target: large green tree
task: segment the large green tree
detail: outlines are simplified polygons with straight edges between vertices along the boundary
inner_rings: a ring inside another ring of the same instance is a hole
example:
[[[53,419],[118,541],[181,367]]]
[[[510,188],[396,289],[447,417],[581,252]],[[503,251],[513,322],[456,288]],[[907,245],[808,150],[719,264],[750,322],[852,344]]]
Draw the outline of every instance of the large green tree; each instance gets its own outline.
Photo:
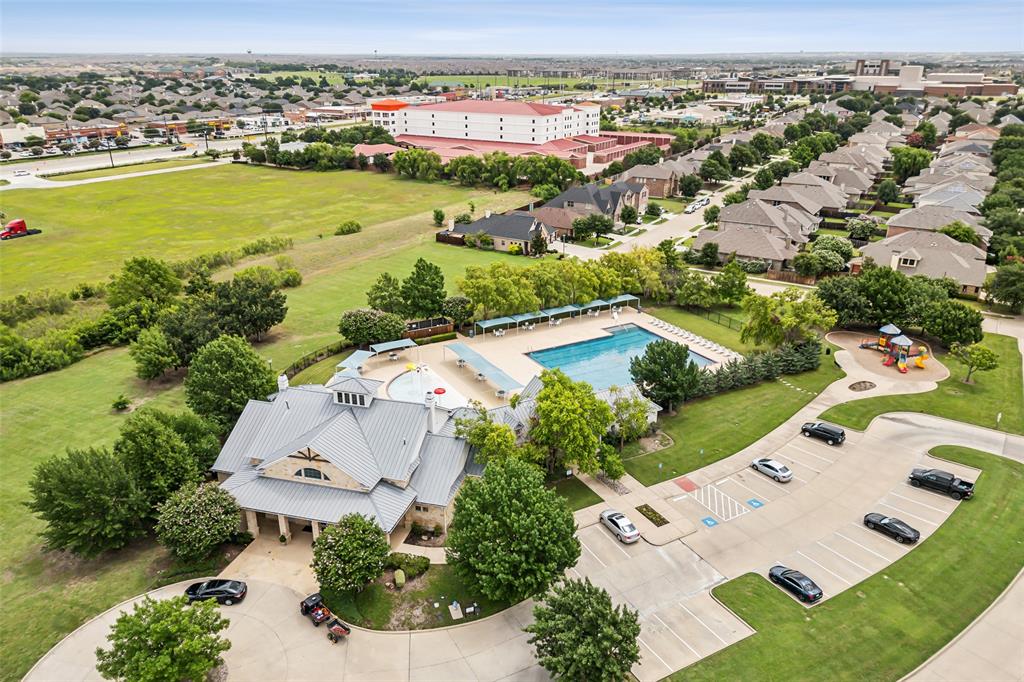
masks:
[[[337,524],[325,527],[313,545],[313,557],[312,568],[321,589],[337,592],[346,592],[361,589],[381,575],[390,550],[387,536],[375,520],[356,513],[342,516]]]
[[[714,306],[718,301],[716,289],[711,279],[701,273],[694,270],[681,270],[678,277],[676,293],[676,300],[679,305],[708,309]]]
[[[213,481],[201,485],[187,484],[174,493],[160,506],[156,531],[159,541],[183,561],[194,561],[205,559],[221,544],[229,540],[238,529],[240,521],[240,510],[233,496]]]
[[[595,472],[599,466],[597,454],[599,443],[612,424],[612,417],[609,405],[595,396],[592,386],[588,383],[574,381],[558,369],[550,369],[542,372],[540,376],[543,387],[537,395],[535,406],[535,423],[530,427],[529,436],[530,440],[546,451],[545,463],[549,474],[574,466],[584,472]]]
[[[229,620],[221,616],[215,601],[202,601],[190,605],[184,595],[165,600],[154,600],[148,596],[135,606],[132,613],[122,613],[116,620],[107,637],[111,649],[96,648],[97,669],[105,679],[135,682],[177,682],[185,680],[199,681],[206,679],[207,673],[222,662],[221,654],[231,648],[231,642],[219,634],[229,626]]]
[[[909,178],[916,175],[930,164],[933,155],[924,149],[909,147],[897,147],[892,150],[892,170],[898,182],[902,184]]]
[[[885,179],[879,185],[877,191],[877,196],[878,200],[886,204],[894,202],[899,198],[899,186],[891,179]]]
[[[1017,262],[1012,264],[1000,265],[986,283],[986,292],[992,300],[1006,305],[1016,312],[1024,312],[1024,263]]]
[[[696,395],[701,382],[701,370],[690,357],[688,347],[668,340],[658,340],[647,345],[643,354],[632,359],[630,363],[630,372],[635,384],[646,397],[663,408],[671,412],[684,401]]]
[[[254,278],[239,275],[227,282],[221,282],[214,285],[213,295],[209,302],[212,310],[218,321],[220,332],[258,341],[274,326],[283,321],[287,313],[286,296],[273,283]]]
[[[619,439],[619,450],[621,451],[626,443],[639,439],[646,433],[650,427],[648,420],[648,401],[633,391],[615,386],[611,386],[610,391],[611,402],[610,406],[614,422],[613,427],[615,433]]]
[[[922,314],[921,325],[925,332],[937,338],[944,346],[949,347],[956,343],[965,344],[972,344],[981,341],[983,337],[982,326],[983,317],[982,313],[958,301],[947,299],[932,302],[925,306]]]
[[[732,261],[723,268],[722,272],[712,278],[716,297],[720,301],[730,306],[735,306],[753,291],[746,284],[746,274],[737,261]]]
[[[741,341],[745,343],[766,344],[777,347],[786,342],[795,343],[816,339],[821,331],[826,331],[835,325],[837,320],[836,313],[830,309],[814,294],[806,294],[794,288],[788,288],[765,296],[754,294],[744,299],[743,308],[747,315],[747,320],[741,331]]]
[[[585,680],[589,682],[617,682],[629,678],[631,669],[640,659],[639,643],[640,625],[637,612],[623,605],[615,606],[606,589],[593,585],[588,578],[583,581],[569,579],[554,586],[541,603],[534,606],[534,622],[523,629],[532,635],[529,641],[535,646],[538,662],[557,680]]]
[[[134,479],[149,507],[149,511],[155,515],[155,507],[165,501],[172,493],[185,484],[198,481],[201,475],[201,470],[184,439],[158,415],[148,409],[134,413],[123,425],[119,436],[114,446],[114,453],[121,459],[129,473]]]
[[[159,308],[168,305],[181,291],[181,281],[168,264],[161,260],[149,257],[132,257],[125,261],[120,272],[112,277],[107,287],[107,302],[110,307],[114,308],[141,301],[150,303]]]
[[[512,603],[541,594],[579,559],[581,546],[575,536],[575,522],[572,514],[558,494],[545,486],[543,473],[534,465],[512,458],[501,462],[494,461],[488,464],[482,478],[468,478],[457,496],[446,548],[447,561],[463,579],[490,599]]]
[[[230,428],[241,413],[249,400],[263,400],[277,389],[276,375],[269,366],[244,339],[236,336],[224,335],[204,346],[195,354],[185,384],[185,402],[195,413],[212,421],[224,429]]]
[[[405,308],[405,303],[402,293],[402,286],[400,281],[390,273],[382,272],[374,283],[366,293],[367,303],[370,308],[403,316]]]
[[[417,258],[411,273],[402,283],[401,290],[406,314],[413,318],[426,318],[439,315],[446,295],[444,277],[440,267],[421,258]]]
[[[150,509],[133,476],[128,472],[122,459],[105,449],[68,450],[66,456],[50,458],[38,464],[29,483],[31,498],[25,505],[47,524],[42,534],[49,548],[66,550],[90,558],[106,550],[119,549],[143,532],[142,520],[148,515]]]
[[[357,346],[395,340],[402,337],[406,329],[406,324],[403,318],[395,314],[371,309],[355,309],[344,312],[339,323],[339,331],[346,340]]]

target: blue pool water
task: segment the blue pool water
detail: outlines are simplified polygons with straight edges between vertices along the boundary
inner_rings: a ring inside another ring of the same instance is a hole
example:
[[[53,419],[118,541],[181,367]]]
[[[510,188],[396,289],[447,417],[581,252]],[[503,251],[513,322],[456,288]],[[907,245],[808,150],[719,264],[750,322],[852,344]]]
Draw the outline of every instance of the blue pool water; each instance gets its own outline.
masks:
[[[528,353],[529,357],[546,368],[559,368],[573,380],[589,382],[597,391],[613,386],[624,386],[633,383],[629,368],[631,358],[642,355],[647,345],[663,338],[632,323],[606,330],[612,335]],[[700,367],[711,365],[713,361],[690,350],[688,355]]]

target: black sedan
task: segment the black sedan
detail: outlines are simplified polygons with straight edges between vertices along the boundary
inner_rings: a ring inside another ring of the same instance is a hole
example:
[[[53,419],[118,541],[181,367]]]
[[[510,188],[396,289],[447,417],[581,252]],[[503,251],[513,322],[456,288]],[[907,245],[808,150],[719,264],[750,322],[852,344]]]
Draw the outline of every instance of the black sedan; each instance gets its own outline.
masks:
[[[820,600],[823,596],[822,590],[809,578],[800,572],[781,565],[776,565],[769,570],[769,579],[793,594],[802,602],[812,604]]]
[[[191,602],[215,599],[219,604],[230,605],[240,602],[244,599],[247,593],[247,587],[244,582],[232,580],[216,579],[193,584],[186,589],[185,594]]]
[[[920,538],[920,532],[910,526],[898,518],[891,517],[877,513],[870,513],[864,516],[864,524],[867,528],[878,531],[893,538],[899,543],[907,543],[912,544],[917,542]]]

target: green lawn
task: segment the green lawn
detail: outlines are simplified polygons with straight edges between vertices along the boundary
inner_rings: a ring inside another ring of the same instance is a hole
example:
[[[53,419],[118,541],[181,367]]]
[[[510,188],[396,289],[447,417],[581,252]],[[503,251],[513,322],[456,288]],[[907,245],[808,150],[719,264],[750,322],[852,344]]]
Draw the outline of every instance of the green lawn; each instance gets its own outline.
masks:
[[[849,233],[846,229],[830,228],[820,228],[815,231],[815,234],[818,236],[829,235],[847,238],[849,237]]]
[[[291,385],[295,386],[305,384],[323,384],[333,377],[336,371],[336,365],[349,355],[353,351],[347,350],[340,353],[332,355],[298,372],[290,381]]]
[[[645,485],[650,485],[694,470],[729,456],[753,443],[798,411],[829,384],[846,374],[835,365],[831,355],[823,355],[819,370],[784,377],[787,382],[810,393],[801,392],[778,381],[768,382],[684,404],[673,417],[663,413],[659,420],[659,428],[672,438],[673,444],[666,449],[642,455],[635,446],[626,450],[624,457],[625,470]],[[749,352],[753,347],[739,342],[739,332],[680,309],[666,308],[648,309],[651,314],[726,346],[742,352]],[[729,311],[739,317],[740,311]]]
[[[564,498],[567,504],[572,511],[576,511],[601,502],[601,498],[584,483],[575,477],[569,477],[556,482],[550,486],[560,495]]]
[[[432,232],[431,209],[441,207],[448,213],[467,211],[471,199],[481,214],[486,207],[501,211],[528,202],[525,193],[510,192],[504,194],[437,183],[415,182],[373,172],[343,171],[321,173],[229,164],[186,172],[162,174],[79,186],[5,191],[2,205],[6,214],[26,218],[31,226],[43,229],[43,234],[13,243],[2,264],[2,296],[42,287],[67,288],[79,282],[106,280],[128,254],[156,256],[171,260],[234,247],[268,235],[291,237],[299,244],[313,242],[325,257]],[[357,219],[365,226],[362,234],[332,238],[335,227],[346,219]],[[379,227],[402,218],[406,222]]]
[[[935,533],[892,566],[811,609],[804,608],[758,575],[749,574],[714,588],[713,594],[758,632],[672,676],[670,680],[894,680],[902,678],[963,630],[1000,594],[1024,564],[1024,516],[1018,512],[1024,505],[1024,464],[966,448],[945,446],[934,449],[935,455],[983,470],[976,497],[960,506]]]
[[[44,176],[48,180],[60,182],[115,176],[139,172],[160,170],[207,163],[211,161],[208,157],[198,157],[129,164],[107,168],[69,173],[56,175]]]
[[[645,307],[644,312],[727,347],[742,353],[748,352],[756,349],[755,345],[741,342],[739,327],[745,319],[745,313],[739,308],[717,307],[711,311],[712,319],[717,314],[733,319],[730,327],[714,322],[703,316],[676,306],[661,306],[659,307]]]
[[[459,602],[464,609],[475,602],[480,606],[483,618],[508,608],[509,604],[491,601],[466,585],[451,566],[434,563],[424,574],[401,590],[389,590],[381,583],[374,583],[358,593],[335,594],[325,591],[325,603],[344,620],[358,626],[379,630],[388,629],[426,629],[449,626],[467,621],[453,621],[447,607],[454,600]],[[394,620],[393,627],[387,627]]]
[[[900,411],[924,413],[1024,435],[1024,395],[1021,384],[1022,361],[1015,338],[996,334],[986,334],[982,344],[998,354],[1000,366],[997,370],[974,373],[971,386],[962,382],[967,370],[962,364],[948,354],[940,353],[939,360],[950,369],[952,375],[931,392],[902,396],[886,396],[856,400],[833,407],[822,414],[822,418],[858,430],[864,430],[875,416],[888,412]],[[997,426],[996,417],[1001,411],[1002,418]]]

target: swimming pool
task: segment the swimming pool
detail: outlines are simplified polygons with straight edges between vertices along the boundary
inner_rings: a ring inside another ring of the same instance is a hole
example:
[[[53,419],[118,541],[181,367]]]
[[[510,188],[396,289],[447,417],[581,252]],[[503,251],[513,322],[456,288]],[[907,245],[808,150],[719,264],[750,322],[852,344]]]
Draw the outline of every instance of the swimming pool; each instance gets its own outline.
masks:
[[[614,385],[623,386],[633,383],[629,368],[631,358],[642,355],[647,344],[664,338],[634,324],[628,324],[618,327],[606,329],[611,335],[528,353],[529,357],[545,368],[559,368],[573,380],[589,382],[597,391]],[[690,350],[688,355],[700,367],[711,365],[713,361]]]

